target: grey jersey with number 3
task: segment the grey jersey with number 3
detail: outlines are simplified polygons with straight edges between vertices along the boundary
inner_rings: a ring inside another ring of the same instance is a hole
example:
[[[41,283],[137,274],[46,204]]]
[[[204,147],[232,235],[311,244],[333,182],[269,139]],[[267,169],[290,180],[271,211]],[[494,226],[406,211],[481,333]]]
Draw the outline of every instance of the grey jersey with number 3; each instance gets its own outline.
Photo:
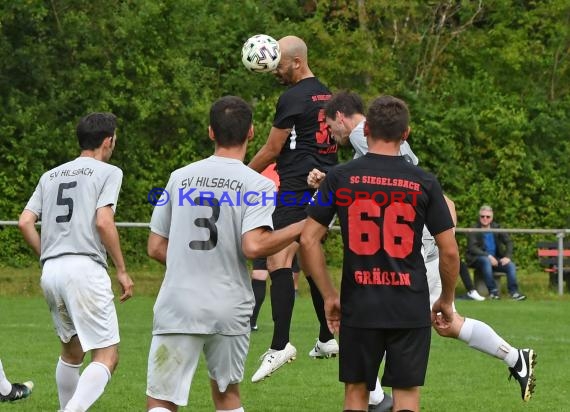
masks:
[[[254,298],[246,260],[241,248],[241,235],[253,229],[266,226],[272,228],[273,197],[275,189],[274,183],[246,166],[239,160],[216,156],[212,156],[174,171],[171,175],[166,188],[171,200],[164,205],[155,207],[150,226],[152,232],[168,239],[165,276],[154,309],[153,334],[179,333],[240,335],[250,332],[249,321],[254,304]]]
[[[117,167],[90,157],[82,156],[59,166],[43,174],[34,192],[25,208],[36,214],[41,219],[41,253],[40,260],[42,264],[48,259],[70,254],[86,255],[107,268],[107,255],[96,227],[96,212],[98,208],[110,205],[115,211],[123,175],[121,170]]]

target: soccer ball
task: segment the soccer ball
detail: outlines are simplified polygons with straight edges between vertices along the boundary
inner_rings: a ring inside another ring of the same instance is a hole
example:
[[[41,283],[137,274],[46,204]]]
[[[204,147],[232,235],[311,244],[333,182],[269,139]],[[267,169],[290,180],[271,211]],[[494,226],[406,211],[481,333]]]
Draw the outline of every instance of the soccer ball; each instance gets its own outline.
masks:
[[[259,34],[248,39],[244,44],[242,50],[242,62],[247,69],[254,72],[270,72],[275,70],[279,63],[281,56],[279,45],[277,41],[269,35]]]

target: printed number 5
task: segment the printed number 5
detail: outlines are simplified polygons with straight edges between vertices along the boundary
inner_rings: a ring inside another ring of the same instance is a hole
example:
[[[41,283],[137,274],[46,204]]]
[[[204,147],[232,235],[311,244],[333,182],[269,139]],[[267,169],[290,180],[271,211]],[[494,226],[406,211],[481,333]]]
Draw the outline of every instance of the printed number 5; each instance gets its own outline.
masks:
[[[380,217],[382,212],[380,206],[372,199],[360,199],[353,202],[348,209],[348,221],[349,247],[351,251],[359,255],[372,255],[376,253],[382,248],[381,241],[381,230],[384,243],[383,248],[389,256],[396,258],[405,258],[412,252],[415,234],[408,224],[398,222],[398,217],[402,217],[405,222],[413,222],[416,213],[412,205],[405,203],[393,203],[384,209],[383,225],[379,226],[374,220]]]
[[[68,189],[75,188],[77,185],[77,181],[71,181],[73,182],[63,183],[59,184],[57,199],[57,205],[66,206],[68,207],[68,213],[65,215],[60,215],[56,217],[56,222],[59,223],[69,222],[72,217],[74,205],[74,200],[70,197],[63,197],[63,190]]]

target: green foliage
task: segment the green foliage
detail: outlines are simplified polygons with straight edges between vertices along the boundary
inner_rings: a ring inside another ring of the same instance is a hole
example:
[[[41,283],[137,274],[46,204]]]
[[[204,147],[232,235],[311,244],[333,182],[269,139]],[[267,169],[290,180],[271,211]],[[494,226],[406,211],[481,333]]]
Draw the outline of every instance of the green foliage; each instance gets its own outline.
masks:
[[[120,117],[119,141],[112,162],[124,169],[125,177],[117,214],[118,221],[149,221],[151,209],[145,198],[150,188],[163,186],[172,170],[209,155],[213,150],[207,135],[208,113],[211,102],[225,93],[243,96],[255,108],[256,137],[248,149],[248,159],[263,145],[272,123],[275,103],[282,89],[270,75],[248,73],[240,63],[242,42],[255,33],[266,33],[278,38],[292,33],[307,41],[311,68],[333,90],[352,89],[368,100],[384,92],[406,98],[412,113],[412,133],[410,141],[423,166],[438,175],[446,192],[456,201],[460,226],[470,226],[481,203],[491,203],[504,227],[568,227],[570,156],[570,6],[566,0],[536,1],[491,0],[483,2],[461,1],[321,0],[205,2],[201,0],[143,0],[135,2],[70,0],[1,2],[0,6],[0,137],[0,220],[16,220],[43,172],[78,155],[73,128],[79,117],[90,111],[112,111]],[[35,261],[12,228],[0,232],[2,262],[16,265]],[[129,261],[145,262],[144,230],[134,229],[123,234]],[[535,247],[529,239],[517,246],[517,261],[531,262]],[[327,253],[334,257],[340,244],[332,242]],[[340,157],[346,161],[352,155],[344,149]]]

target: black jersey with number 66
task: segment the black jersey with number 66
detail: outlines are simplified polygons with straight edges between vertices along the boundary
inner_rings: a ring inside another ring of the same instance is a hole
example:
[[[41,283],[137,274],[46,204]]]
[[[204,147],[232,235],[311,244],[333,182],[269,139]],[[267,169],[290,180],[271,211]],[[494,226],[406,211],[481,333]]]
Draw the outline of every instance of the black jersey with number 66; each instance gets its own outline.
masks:
[[[334,168],[326,175],[315,204],[308,209],[308,215],[323,225],[328,225],[336,212],[339,218],[344,246],[344,256],[341,292],[342,322],[350,326],[368,328],[407,328],[430,326],[429,294],[424,263],[421,253],[423,225],[426,225],[431,233],[436,235],[454,226],[439,183],[435,176],[409,163],[402,156],[388,156],[369,153],[362,157]]]

